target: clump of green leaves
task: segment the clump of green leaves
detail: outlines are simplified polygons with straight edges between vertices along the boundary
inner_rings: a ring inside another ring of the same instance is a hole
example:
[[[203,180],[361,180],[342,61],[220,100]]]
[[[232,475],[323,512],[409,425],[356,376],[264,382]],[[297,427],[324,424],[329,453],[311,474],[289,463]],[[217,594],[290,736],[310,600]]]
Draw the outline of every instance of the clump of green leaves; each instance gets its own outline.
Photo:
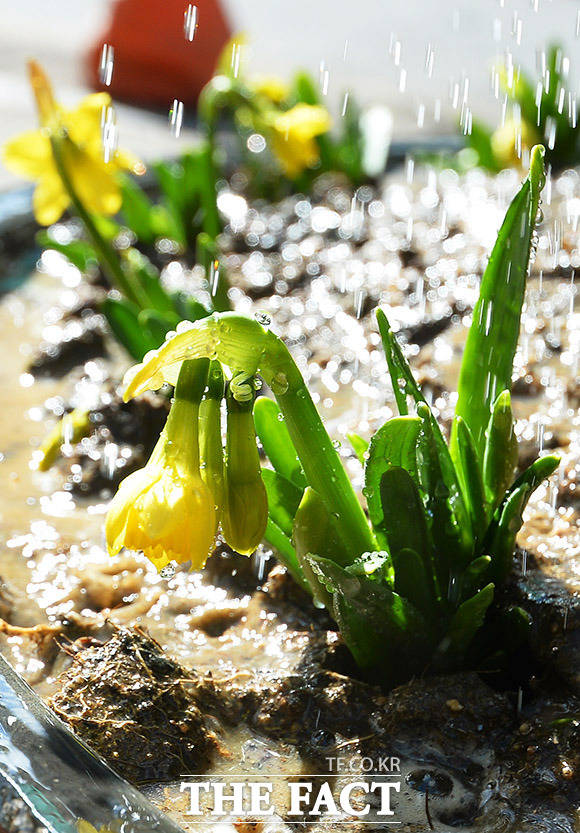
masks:
[[[580,156],[580,129],[575,91],[570,84],[569,73],[569,62],[559,45],[552,45],[542,55],[541,75],[535,80],[520,69],[502,66],[498,70],[498,79],[512,111],[510,116],[509,109],[504,125],[494,130],[474,120],[470,134],[466,138],[468,147],[475,153],[477,164],[494,172],[518,163],[536,142],[546,143],[546,160],[556,170],[577,163]]]
[[[509,392],[536,213],[543,180],[543,148],[533,150],[530,174],[510,206],[485,271],[463,357],[459,381],[457,407],[449,445],[421,391],[382,310],[376,312],[399,414],[380,427],[367,446],[356,437],[357,451],[365,457],[365,496],[376,549],[355,553],[347,543],[346,519],[309,482],[293,451],[291,438],[274,402],[259,398],[255,407],[256,430],[273,468],[262,471],[269,498],[269,523],[266,535],[293,573],[332,614],[359,665],[380,672],[389,682],[403,679],[428,667],[437,670],[457,667],[478,653],[476,641],[485,642],[483,629],[496,587],[506,580],[511,568],[517,534],[522,524],[522,514],[532,492],[559,465],[557,456],[542,456],[516,479],[517,445]],[[525,624],[525,614],[511,611],[509,616]]]
[[[509,207],[483,277],[460,370],[456,412],[449,444],[424,397],[381,309],[377,317],[399,414],[379,428],[367,447],[361,438],[354,438],[357,453],[364,457],[368,518],[318,413],[304,379],[283,341],[254,319],[228,312],[205,317],[167,341],[127,375],[126,400],[173,378],[182,360],[209,359],[226,370],[228,414],[243,414],[243,437],[228,430],[227,457],[241,453],[246,463],[236,467],[236,484],[230,484],[229,518],[222,528],[232,538],[233,522],[241,530],[245,519],[230,517],[259,505],[257,499],[245,500],[244,470],[251,471],[254,491],[257,456],[249,449],[254,440],[249,416],[254,376],[261,375],[277,401],[259,396],[253,407],[254,428],[271,466],[262,468],[268,515],[265,535],[293,576],[334,617],[357,663],[391,684],[427,670],[446,670],[474,663],[514,644],[529,623],[525,613],[516,609],[504,611],[505,635],[498,638],[498,619],[490,622],[489,611],[497,588],[509,574],[523,511],[532,492],[559,465],[556,456],[541,457],[516,478],[517,446],[509,392],[536,217],[544,180],[543,147],[533,148],[529,175]],[[208,389],[212,412],[225,391],[222,384]],[[211,459],[220,445],[218,421],[214,420]],[[208,470],[207,487],[215,490],[214,479]]]

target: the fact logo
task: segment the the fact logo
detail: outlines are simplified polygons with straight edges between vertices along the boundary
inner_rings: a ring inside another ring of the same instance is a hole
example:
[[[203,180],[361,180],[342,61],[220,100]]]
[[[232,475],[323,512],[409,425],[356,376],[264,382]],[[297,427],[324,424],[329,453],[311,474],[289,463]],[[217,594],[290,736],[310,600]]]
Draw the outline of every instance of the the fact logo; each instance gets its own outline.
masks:
[[[241,774],[213,777],[195,776],[182,780],[181,791],[188,794],[188,818],[234,817],[251,820],[276,815],[294,823],[318,820],[365,821],[376,820],[396,824],[393,800],[401,788],[398,758],[382,758],[378,762],[362,757],[354,767],[352,759],[328,758],[328,773],[296,776]]]

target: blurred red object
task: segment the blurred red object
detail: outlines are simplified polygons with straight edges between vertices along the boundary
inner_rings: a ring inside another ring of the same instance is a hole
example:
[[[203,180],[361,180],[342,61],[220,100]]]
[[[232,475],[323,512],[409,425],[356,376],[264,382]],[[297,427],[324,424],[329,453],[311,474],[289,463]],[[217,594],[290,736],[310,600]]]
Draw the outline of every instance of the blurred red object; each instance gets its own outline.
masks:
[[[108,27],[86,57],[90,85],[97,89],[110,91],[114,97],[136,103],[167,108],[177,99],[187,104],[195,103],[202,88],[211,77],[220,54],[232,35],[218,0],[198,0],[194,5],[180,0],[114,0]],[[103,83],[101,61],[105,44],[115,51],[110,85]]]

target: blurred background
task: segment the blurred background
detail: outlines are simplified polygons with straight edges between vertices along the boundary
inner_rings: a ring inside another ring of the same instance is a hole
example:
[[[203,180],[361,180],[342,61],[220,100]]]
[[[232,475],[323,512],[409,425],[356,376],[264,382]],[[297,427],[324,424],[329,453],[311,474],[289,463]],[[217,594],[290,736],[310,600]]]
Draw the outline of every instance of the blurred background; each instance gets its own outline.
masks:
[[[580,6],[570,0],[437,0],[357,0],[355,4],[341,0],[296,0],[292,4],[278,0],[197,0],[197,27],[192,43],[184,38],[184,15],[189,4],[180,0],[60,0],[1,0],[0,65],[0,142],[35,125],[35,114],[24,67],[28,57],[38,58],[53,79],[61,101],[71,105],[90,88],[99,88],[97,66],[103,43],[112,44],[115,54],[111,91],[116,101],[120,143],[146,159],[169,156],[184,148],[194,132],[194,104],[199,89],[211,75],[217,55],[232,32],[246,33],[248,70],[287,78],[298,68],[306,68],[318,78],[330,109],[339,116],[346,91],[352,93],[361,103],[385,103],[392,109],[396,141],[456,133],[461,108],[469,105],[474,115],[494,125],[502,121],[501,98],[494,95],[490,71],[500,58],[535,73],[545,44],[558,39],[572,63],[571,86],[578,85],[575,62],[579,46]],[[185,123],[178,139],[168,129],[167,114],[174,98],[185,101]],[[1,169],[0,188],[16,185],[15,177]]]

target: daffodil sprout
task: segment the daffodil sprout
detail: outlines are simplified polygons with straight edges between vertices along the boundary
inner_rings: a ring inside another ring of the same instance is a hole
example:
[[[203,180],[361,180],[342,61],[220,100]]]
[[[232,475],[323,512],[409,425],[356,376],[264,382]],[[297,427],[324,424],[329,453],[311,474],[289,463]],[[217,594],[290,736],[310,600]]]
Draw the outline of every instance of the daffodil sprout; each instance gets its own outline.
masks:
[[[159,350],[150,352],[143,363],[127,373],[125,396],[126,401],[149,389],[159,389],[165,381],[174,384],[177,371],[182,360],[205,357],[219,362],[236,375],[243,369],[247,377],[259,375],[271,389],[277,401],[287,429],[309,484],[320,496],[330,513],[340,516],[342,538],[350,553],[357,554],[375,549],[375,541],[360,503],[334,446],[323,424],[302,376],[284,343],[271,331],[265,328],[254,319],[228,312],[214,314],[193,324],[167,341]]]

